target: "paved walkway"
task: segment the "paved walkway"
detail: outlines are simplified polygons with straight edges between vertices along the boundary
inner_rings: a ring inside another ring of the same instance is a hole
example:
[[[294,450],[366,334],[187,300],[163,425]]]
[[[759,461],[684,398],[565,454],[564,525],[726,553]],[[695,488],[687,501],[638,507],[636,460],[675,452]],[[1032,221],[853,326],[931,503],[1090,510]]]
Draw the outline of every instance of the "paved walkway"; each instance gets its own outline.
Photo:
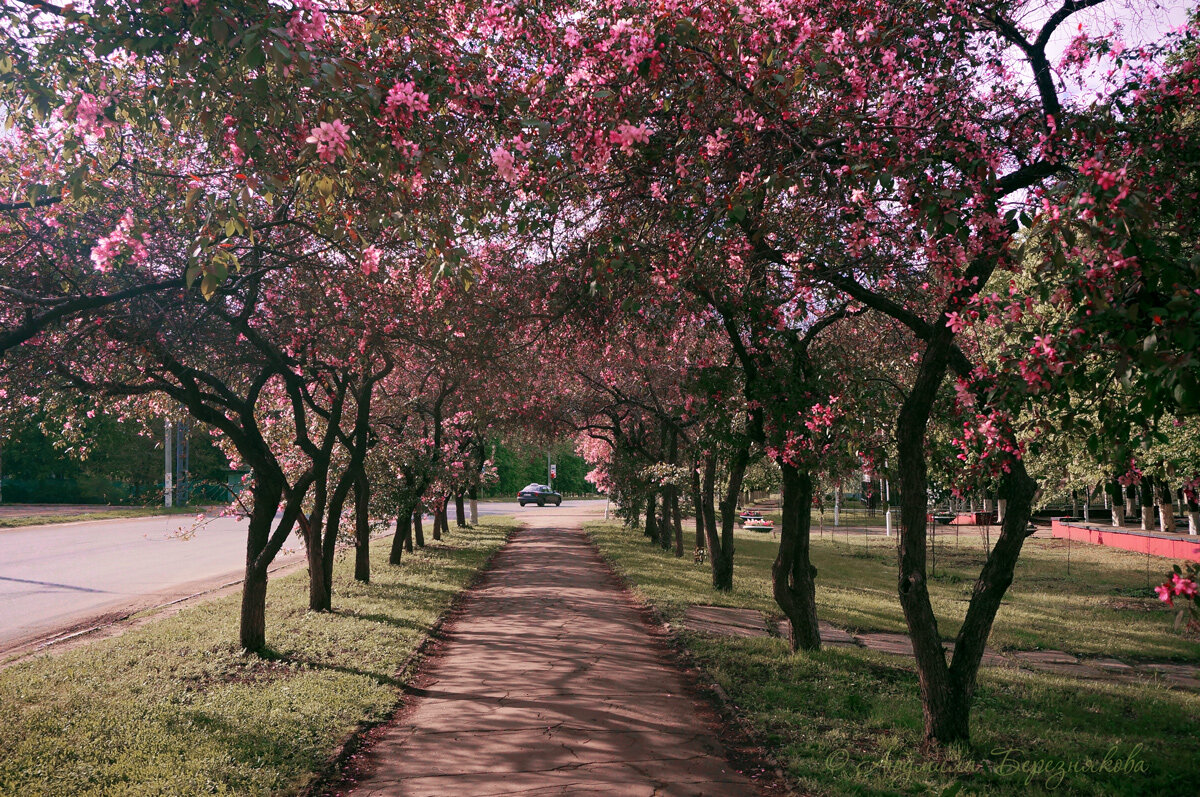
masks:
[[[352,794],[424,796],[604,794],[635,795],[722,795],[728,797],[759,794],[751,782],[731,767],[697,703],[687,694],[680,674],[670,662],[661,641],[649,632],[628,596],[614,582],[580,529],[523,528],[499,554],[484,584],[467,598],[444,643],[424,667],[412,701],[364,754],[362,773]],[[565,525],[563,518],[547,515],[530,521]]]
[[[1200,664],[1184,664],[1169,662],[1126,663],[1112,658],[1080,658],[1066,652],[1055,650],[1020,651],[1000,653],[988,647],[983,655],[983,666],[1010,666],[1094,680],[1133,682],[1140,680],[1153,680],[1170,686],[1200,691]],[[693,631],[731,636],[760,637],[771,635],[772,631],[785,638],[791,633],[787,619],[779,622],[776,629],[769,629],[762,613],[756,610],[710,606],[690,606],[685,613],[683,625]],[[913,655],[911,640],[906,634],[879,632],[853,634],[819,620],[821,638],[824,645],[861,647],[908,657]],[[952,649],[954,643],[946,642],[947,649]]]

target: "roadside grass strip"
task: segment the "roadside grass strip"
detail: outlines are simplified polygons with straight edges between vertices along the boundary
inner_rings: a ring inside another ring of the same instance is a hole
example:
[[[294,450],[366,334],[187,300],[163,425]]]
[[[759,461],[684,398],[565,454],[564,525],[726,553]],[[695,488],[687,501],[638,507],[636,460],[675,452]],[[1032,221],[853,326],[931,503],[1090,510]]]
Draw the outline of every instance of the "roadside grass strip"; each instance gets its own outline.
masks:
[[[118,519],[152,517],[167,515],[195,515],[205,510],[200,507],[175,507],[169,508],[157,507],[99,507],[93,510],[54,511],[52,507],[45,510],[31,510],[28,514],[0,516],[0,529],[32,526]]]
[[[371,584],[353,581],[353,553],[340,555],[335,569],[334,612],[320,615],[307,611],[307,573],[303,571],[271,581],[266,620],[269,654],[266,658],[242,654],[236,643],[240,594],[210,601],[114,638],[14,666],[0,674],[0,795],[129,795],[292,794],[321,777],[338,748],[360,727],[385,720],[398,705],[405,675],[399,671],[433,626],[516,525],[511,518],[485,518],[473,529],[453,529],[446,539],[406,555],[400,567],[386,565],[390,537],[373,541]]]
[[[779,542],[738,532],[733,593],[714,592],[709,567],[665,554],[636,531],[605,522],[585,526],[605,556],[646,602],[655,606],[671,622],[688,653],[710,680],[720,685],[751,732],[778,760],[792,786],[805,794],[1020,794],[1137,795],[1193,792],[1200,761],[1200,694],[1147,682],[1099,681],[1005,667],[981,668],[972,721],[972,746],[930,758],[920,755],[922,720],[915,666],[907,657],[852,647],[826,647],[817,654],[790,654],[784,640],[769,637],[747,638],[690,632],[678,625],[689,605],[715,605],[757,609],[767,616],[781,616],[770,594],[770,565]],[[1070,578],[1061,571],[1051,540],[1028,540],[1011,595],[998,615],[991,644],[1016,649],[1038,646],[1084,654],[1118,655],[1131,660],[1164,657],[1193,662],[1200,660],[1200,644],[1173,631],[1171,615],[1137,596],[1144,587],[1144,571],[1112,550],[1098,549],[1073,558]],[[895,542],[872,540],[867,552],[813,538],[819,617],[855,631],[903,631],[903,620],[895,592]],[[963,561],[946,561],[947,574],[961,572],[960,580],[934,579],[930,586],[944,637],[955,634],[971,584],[969,573],[981,564],[960,551]]]

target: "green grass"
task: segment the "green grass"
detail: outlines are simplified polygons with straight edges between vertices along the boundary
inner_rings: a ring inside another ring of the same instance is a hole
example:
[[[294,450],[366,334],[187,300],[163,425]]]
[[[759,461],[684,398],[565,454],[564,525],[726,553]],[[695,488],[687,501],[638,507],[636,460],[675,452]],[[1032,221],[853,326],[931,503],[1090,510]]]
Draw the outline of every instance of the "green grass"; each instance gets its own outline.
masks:
[[[762,741],[781,761],[792,784],[804,794],[936,794],[958,785],[965,794],[1146,794],[1193,793],[1200,762],[1200,695],[1150,684],[1103,683],[1005,668],[982,669],[973,713],[971,749],[928,760],[919,755],[921,713],[915,669],[910,659],[861,649],[829,648],[815,654],[790,655],[781,639],[717,637],[681,631],[681,638],[700,666],[725,689]],[[1071,579],[1060,570],[1066,559],[1054,541],[1030,540],[1012,602],[1002,610],[993,638],[1084,651],[1099,648],[1172,654],[1196,658],[1196,644],[1176,636],[1164,614],[1114,609],[1090,595],[1144,589],[1144,574],[1110,550],[1087,555],[1073,548]],[[735,590],[727,596],[711,591],[709,569],[659,552],[636,531],[599,523],[586,527],[605,555],[645,599],[676,621],[689,603],[757,608],[778,617],[769,589],[769,567],[777,542],[739,534],[735,559]],[[860,540],[849,546],[840,542],[814,541],[821,617],[857,628],[902,629],[894,592],[895,566],[885,540],[873,540],[865,555]],[[952,583],[949,576],[932,584],[939,612],[952,612],[970,584]],[[948,574],[969,568],[971,553],[960,550],[952,566],[948,552],[939,551],[939,575],[944,557]],[[1090,764],[1100,770],[1107,755],[1109,772],[1084,772]],[[944,634],[957,626],[952,619],[941,624]],[[1021,631],[1018,626],[1032,620],[1039,628]]]
[[[1147,588],[1146,556],[1115,549],[1077,543],[1071,544],[1068,576],[1066,540],[1032,538],[1026,541],[1013,581],[996,620],[989,644],[1001,650],[1057,649],[1084,656],[1112,656],[1131,661],[1159,660],[1200,661],[1200,640],[1178,634],[1173,627],[1174,617]],[[678,619],[688,604],[701,603],[759,609],[768,615],[782,617],[771,595],[770,568],[778,547],[777,538],[751,532],[737,531],[733,593],[723,595],[711,591],[708,567],[680,563],[669,555],[646,558],[643,537],[612,524],[590,524],[588,529],[618,566],[629,570],[647,599],[659,605],[670,619]],[[895,537],[831,534],[827,527],[823,536],[814,528],[811,554],[816,567],[818,611],[820,618],[853,631],[907,631],[896,595]],[[957,632],[985,555],[979,537],[963,533],[956,544],[953,533],[940,531],[929,589],[942,635],[951,640]],[[1160,583],[1171,561],[1155,557],[1150,564],[1151,584]]]
[[[390,537],[373,542],[373,581],[365,586],[352,580],[352,556],[341,556],[335,572],[334,613],[316,614],[306,611],[306,572],[272,581],[268,597],[267,632],[272,655],[267,659],[243,655],[235,645],[239,595],[208,602],[115,638],[15,666],[0,675],[0,795],[157,795],[294,793],[315,779],[337,747],[361,724],[381,721],[391,714],[400,696],[399,668],[427,635],[432,624],[502,542],[514,522],[508,518],[486,518],[475,530],[455,530],[447,539],[406,557],[400,568],[385,564]]]
[[[36,510],[27,515],[19,516],[0,516],[0,528],[15,528],[36,525],[128,518],[147,517],[180,514],[196,514],[204,510],[197,507],[139,507],[117,508],[103,506],[95,510],[62,512],[57,512],[50,508],[45,511]]]

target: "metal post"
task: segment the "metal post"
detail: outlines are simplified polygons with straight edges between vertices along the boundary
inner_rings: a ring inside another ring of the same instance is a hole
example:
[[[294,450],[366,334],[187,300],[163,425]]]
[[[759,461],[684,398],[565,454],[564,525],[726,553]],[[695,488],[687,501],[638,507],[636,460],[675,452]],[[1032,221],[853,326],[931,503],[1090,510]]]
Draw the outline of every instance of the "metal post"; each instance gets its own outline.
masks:
[[[886,510],[885,517],[885,533],[888,538],[892,535],[893,520],[892,522],[892,510],[890,507]]]
[[[165,468],[164,483],[164,507],[171,508],[173,504],[173,464],[174,466],[172,447],[172,424],[169,418],[165,420],[165,432],[164,441],[165,451],[164,464]]]
[[[835,484],[834,489],[834,526],[836,527],[840,525],[840,484]]]

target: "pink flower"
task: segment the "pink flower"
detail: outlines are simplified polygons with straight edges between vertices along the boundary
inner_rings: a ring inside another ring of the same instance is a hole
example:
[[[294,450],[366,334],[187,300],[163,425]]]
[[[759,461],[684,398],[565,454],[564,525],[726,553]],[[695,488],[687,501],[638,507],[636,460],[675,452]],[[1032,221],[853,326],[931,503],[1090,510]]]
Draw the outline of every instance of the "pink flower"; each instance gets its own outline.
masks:
[[[81,94],[76,106],[75,119],[75,129],[77,134],[87,138],[102,138],[105,134],[105,120],[102,120],[104,105],[95,95],[86,92]]]
[[[829,51],[834,54],[842,52],[845,48],[846,35],[843,29],[839,28],[835,30],[831,36]]]
[[[947,318],[946,325],[952,332],[957,333],[966,328],[967,324],[967,320],[961,316],[956,312],[949,312],[946,317]]]
[[[378,272],[380,263],[381,251],[371,245],[362,251],[362,272],[365,276],[369,276]]]
[[[515,167],[515,159],[512,153],[502,146],[499,145],[490,152],[491,159],[497,170],[497,173],[506,181],[510,183],[516,183],[519,179],[519,175]]]
[[[1170,583],[1165,583],[1157,587],[1154,590],[1157,594],[1160,601],[1165,602],[1173,606],[1173,593]]]
[[[286,27],[288,33],[296,42],[307,43],[316,40],[323,35],[326,22],[326,15],[318,8],[313,0],[295,0],[294,6],[295,10]]]
[[[129,249],[132,262],[138,264],[145,261],[149,257],[143,238],[134,237],[130,234],[133,226],[132,210],[128,210],[121,218],[112,233],[99,239],[96,245],[91,251],[90,258],[96,270],[104,273],[111,269],[113,260],[119,252],[121,247],[125,247]]]
[[[873,23],[869,22],[856,32],[856,39],[860,44],[870,39],[874,31]]]
[[[630,155],[634,152],[633,145],[637,143],[645,144],[649,142],[651,131],[646,125],[633,125],[628,122],[624,122],[615,130],[610,132],[609,137],[610,143],[619,145],[623,153]]]
[[[318,156],[322,162],[331,163],[346,152],[349,136],[350,128],[340,120],[335,120],[331,122],[323,122],[312,129],[306,143],[315,144]]]
[[[1182,577],[1178,574],[1173,574],[1171,585],[1175,594],[1184,597],[1195,599],[1197,592],[1197,584],[1190,578],[1186,577]]]
[[[417,91],[415,83],[411,81],[397,82],[390,90],[385,102],[385,111],[394,116],[403,108],[410,114],[429,110],[429,97],[427,93]]]

